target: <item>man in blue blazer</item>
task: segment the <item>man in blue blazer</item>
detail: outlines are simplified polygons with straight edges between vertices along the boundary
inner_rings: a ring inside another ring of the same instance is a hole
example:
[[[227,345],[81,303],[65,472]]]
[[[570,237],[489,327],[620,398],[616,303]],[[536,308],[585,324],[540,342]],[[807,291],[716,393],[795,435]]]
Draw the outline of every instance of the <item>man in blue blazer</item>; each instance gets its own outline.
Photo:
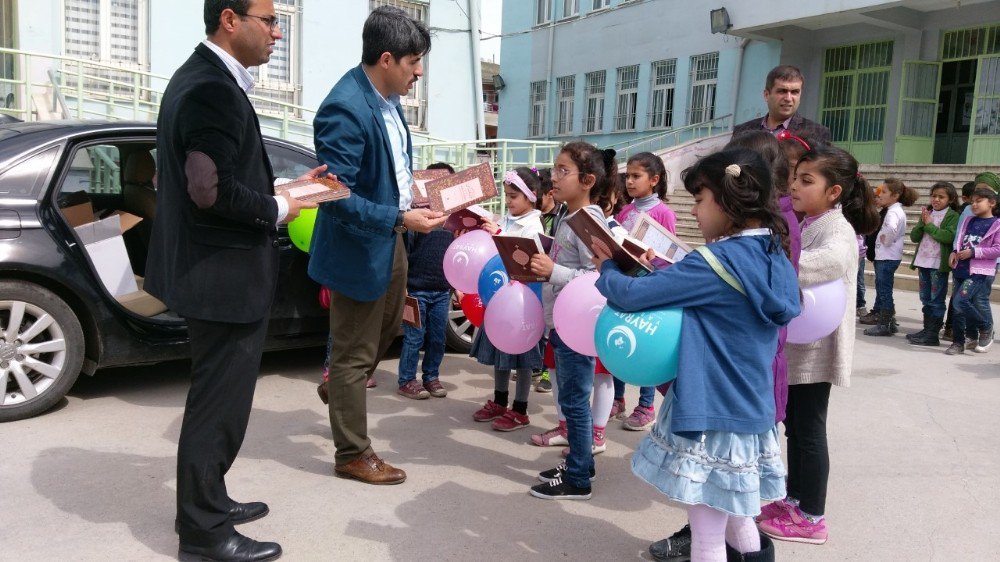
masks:
[[[321,205],[313,235],[309,268],[310,277],[331,290],[330,331],[332,341],[327,389],[332,432],[336,447],[335,474],[373,484],[397,484],[405,481],[406,473],[383,462],[372,450],[367,432],[366,377],[377,365],[400,329],[408,265],[402,235],[408,230],[427,232],[443,224],[445,216],[425,209],[412,210],[412,142],[399,100],[423,74],[422,59],[431,46],[428,28],[396,8],[380,7],[372,12],[364,24],[362,63],[342,76],[321,105],[314,120],[317,159],[353,191],[350,198]]]

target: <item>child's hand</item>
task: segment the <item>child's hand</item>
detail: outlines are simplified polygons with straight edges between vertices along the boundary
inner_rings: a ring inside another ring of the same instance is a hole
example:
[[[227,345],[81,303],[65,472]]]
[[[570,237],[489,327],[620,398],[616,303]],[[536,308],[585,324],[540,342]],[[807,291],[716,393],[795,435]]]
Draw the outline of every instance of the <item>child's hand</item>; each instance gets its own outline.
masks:
[[[922,211],[921,215],[921,219],[922,221],[925,225],[931,223],[932,219],[931,218],[931,212],[925,207]]]
[[[607,260],[611,258],[610,253],[606,253],[603,248],[599,245],[595,245],[593,249],[594,254],[592,258],[592,262],[595,266],[599,272],[603,263]]]
[[[498,234],[499,228],[497,224],[488,220],[484,220],[480,228],[485,231],[492,235]]]
[[[973,251],[970,247],[970,249],[965,249],[958,252],[957,253],[958,260],[965,260],[969,259],[973,257]]]
[[[655,259],[656,255],[655,250],[649,247],[642,255],[638,256],[638,259],[644,266],[655,269],[655,268],[651,262]]]
[[[554,263],[548,255],[543,253],[535,253],[532,257],[529,263],[530,271],[534,274],[545,278],[546,280],[550,278],[554,267]]]
[[[956,268],[957,264],[959,260],[957,252],[952,252],[950,256],[949,257],[949,267],[952,269]]]

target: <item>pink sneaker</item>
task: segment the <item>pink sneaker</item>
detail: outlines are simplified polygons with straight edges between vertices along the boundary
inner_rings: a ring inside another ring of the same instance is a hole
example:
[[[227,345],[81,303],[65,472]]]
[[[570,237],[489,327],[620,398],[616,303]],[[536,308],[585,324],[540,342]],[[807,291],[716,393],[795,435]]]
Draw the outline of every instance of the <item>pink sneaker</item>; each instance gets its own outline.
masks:
[[[557,427],[549,430],[541,434],[532,435],[531,440],[532,444],[542,447],[557,446],[563,446],[568,445],[568,441],[566,431],[565,422],[563,422]]]
[[[624,399],[620,400],[614,400],[611,411],[610,415],[610,419],[624,420],[626,408]]]
[[[491,425],[493,430],[507,432],[516,430],[524,427],[529,424],[529,417],[525,414],[521,414],[509,408],[502,416],[494,420]]]
[[[761,509],[761,513],[754,519],[758,523],[785,515],[795,506],[786,500],[788,499],[786,498],[764,505]]]
[[[478,422],[482,422],[491,421],[504,415],[507,411],[507,407],[501,406],[489,399],[487,403],[473,414],[473,419]]]
[[[624,429],[636,431],[641,431],[650,428],[655,422],[655,411],[653,407],[645,407],[638,405],[633,411],[631,415],[626,419],[623,425]]]
[[[764,534],[774,539],[795,542],[814,544],[824,544],[828,539],[828,532],[825,519],[813,523],[804,517],[798,508],[794,507],[784,515],[764,521],[758,524],[759,530]]]
[[[592,446],[592,455],[597,455],[606,451],[606,439],[603,431],[595,431]],[[564,447],[561,452],[562,457],[567,457],[570,451],[569,447]]]

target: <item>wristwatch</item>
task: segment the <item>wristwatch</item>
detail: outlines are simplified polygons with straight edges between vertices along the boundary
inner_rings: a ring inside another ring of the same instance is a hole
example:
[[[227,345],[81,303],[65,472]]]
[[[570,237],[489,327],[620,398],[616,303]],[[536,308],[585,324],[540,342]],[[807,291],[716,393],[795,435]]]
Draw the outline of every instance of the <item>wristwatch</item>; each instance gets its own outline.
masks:
[[[404,225],[404,211],[400,210],[398,213],[393,229],[397,233],[402,234],[408,231]]]

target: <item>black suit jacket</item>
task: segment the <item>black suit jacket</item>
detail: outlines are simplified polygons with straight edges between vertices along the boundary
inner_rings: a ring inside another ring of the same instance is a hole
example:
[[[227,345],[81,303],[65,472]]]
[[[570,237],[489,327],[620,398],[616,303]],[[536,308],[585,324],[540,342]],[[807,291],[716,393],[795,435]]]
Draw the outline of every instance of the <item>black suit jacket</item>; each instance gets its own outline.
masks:
[[[163,95],[157,126],[157,210],[147,262],[145,288],[182,317],[221,322],[244,323],[261,320],[268,314],[276,284],[278,260],[276,229],[277,205],[273,197],[273,177],[254,110],[247,97],[220,58],[202,43],[172,77]],[[199,180],[184,166],[201,161]],[[214,167],[217,177],[204,174],[205,167]]]
[[[831,143],[831,132],[826,126],[807,119],[797,113],[791,117],[788,128],[791,133],[803,138],[808,141],[817,141],[825,143]],[[761,124],[764,117],[758,117],[735,126],[733,132],[734,137],[740,134],[751,131],[765,130]]]

